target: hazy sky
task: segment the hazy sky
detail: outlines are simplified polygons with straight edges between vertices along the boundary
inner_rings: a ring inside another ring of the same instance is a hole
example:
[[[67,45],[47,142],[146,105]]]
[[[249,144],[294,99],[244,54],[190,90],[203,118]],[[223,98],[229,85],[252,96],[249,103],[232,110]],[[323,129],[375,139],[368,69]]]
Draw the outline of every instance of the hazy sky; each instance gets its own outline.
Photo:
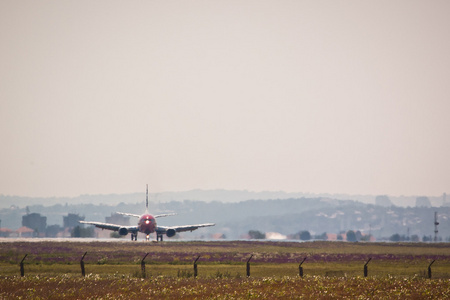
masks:
[[[280,190],[291,192],[412,195],[439,195],[450,190],[450,1],[172,1],[2,1],[0,6],[0,194],[30,196],[74,196],[85,194],[144,192],[148,182],[151,192],[214,189]]]

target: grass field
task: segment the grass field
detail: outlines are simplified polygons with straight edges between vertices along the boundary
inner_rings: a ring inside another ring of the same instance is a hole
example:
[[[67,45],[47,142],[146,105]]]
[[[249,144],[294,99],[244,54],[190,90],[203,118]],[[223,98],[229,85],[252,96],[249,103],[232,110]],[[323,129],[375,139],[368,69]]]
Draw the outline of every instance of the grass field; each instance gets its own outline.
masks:
[[[121,241],[116,242],[50,241],[0,241],[0,299],[37,298],[109,299],[145,297],[164,298],[269,298],[340,298],[344,297],[357,298],[422,298],[444,299],[450,297],[450,244],[399,243],[291,242],[222,241],[218,242],[166,242],[162,243]],[[85,262],[86,277],[81,276],[80,259],[86,251]],[[194,278],[193,262],[200,255],[198,266],[198,277]],[[27,253],[24,263],[25,276],[21,278],[19,264]],[[369,258],[373,258],[368,265],[368,277],[363,276],[363,266]],[[246,263],[250,256],[251,277],[246,277]],[[433,260],[432,279],[428,279],[427,267]],[[307,260],[302,264],[304,276],[299,276],[299,263],[305,256]],[[145,260],[145,274],[141,270],[141,261],[146,253],[150,253]]]

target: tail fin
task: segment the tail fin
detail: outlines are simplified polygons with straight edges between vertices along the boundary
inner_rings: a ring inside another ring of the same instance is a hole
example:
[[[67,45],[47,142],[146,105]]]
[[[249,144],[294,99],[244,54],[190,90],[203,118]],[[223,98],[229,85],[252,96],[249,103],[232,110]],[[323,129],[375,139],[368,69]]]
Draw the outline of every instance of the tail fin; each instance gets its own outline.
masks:
[[[146,194],[146,210],[148,213],[148,185],[147,183]]]

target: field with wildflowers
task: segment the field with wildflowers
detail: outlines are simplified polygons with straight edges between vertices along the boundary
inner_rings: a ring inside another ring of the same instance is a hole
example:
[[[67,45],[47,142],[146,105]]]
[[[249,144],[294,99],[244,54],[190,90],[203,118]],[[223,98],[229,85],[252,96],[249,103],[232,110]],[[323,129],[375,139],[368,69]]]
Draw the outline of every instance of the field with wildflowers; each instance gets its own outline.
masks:
[[[357,243],[335,242],[274,242],[268,241],[170,242],[92,241],[42,241],[35,239],[31,241],[0,240],[0,299],[35,298],[55,299],[64,298],[108,299],[145,297],[183,298],[271,298],[340,298],[344,297],[385,298],[448,298],[450,294],[450,245],[445,243],[430,244],[422,243]],[[81,277],[80,260],[85,252],[86,277]],[[193,275],[193,262],[200,254],[197,279]],[[19,262],[28,254],[24,261],[25,277],[20,276]],[[251,255],[251,277],[246,277],[246,263]],[[368,277],[363,277],[363,267],[368,258],[373,258],[368,265]],[[307,260],[303,264],[304,277],[300,277],[298,266],[305,256]],[[433,260],[432,279],[428,279],[427,267]],[[141,259],[149,252],[145,260],[145,273],[141,269]]]
[[[302,278],[298,277],[234,278],[178,278],[163,276],[141,279],[125,276],[110,276],[89,275],[83,278],[79,277],[70,277],[62,275],[54,277],[31,276],[23,278],[15,276],[11,277],[1,277],[0,282],[0,298],[5,299],[137,299],[146,297],[152,299],[248,299],[252,298],[269,299],[281,298],[288,299],[340,299],[344,298],[383,299],[448,299],[450,295],[450,286],[448,280],[441,279],[431,280],[416,278],[400,278],[387,276],[383,278],[307,276]]]

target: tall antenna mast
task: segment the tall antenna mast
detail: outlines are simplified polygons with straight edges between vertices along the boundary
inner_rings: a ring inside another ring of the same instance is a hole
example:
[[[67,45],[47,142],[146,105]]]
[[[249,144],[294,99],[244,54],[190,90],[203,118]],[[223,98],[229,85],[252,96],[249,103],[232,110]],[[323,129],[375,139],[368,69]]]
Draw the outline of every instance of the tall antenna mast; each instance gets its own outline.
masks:
[[[434,221],[435,228],[434,232],[435,234],[434,238],[434,242],[437,242],[438,228],[439,223],[437,219],[437,212],[435,212],[435,223]]]

